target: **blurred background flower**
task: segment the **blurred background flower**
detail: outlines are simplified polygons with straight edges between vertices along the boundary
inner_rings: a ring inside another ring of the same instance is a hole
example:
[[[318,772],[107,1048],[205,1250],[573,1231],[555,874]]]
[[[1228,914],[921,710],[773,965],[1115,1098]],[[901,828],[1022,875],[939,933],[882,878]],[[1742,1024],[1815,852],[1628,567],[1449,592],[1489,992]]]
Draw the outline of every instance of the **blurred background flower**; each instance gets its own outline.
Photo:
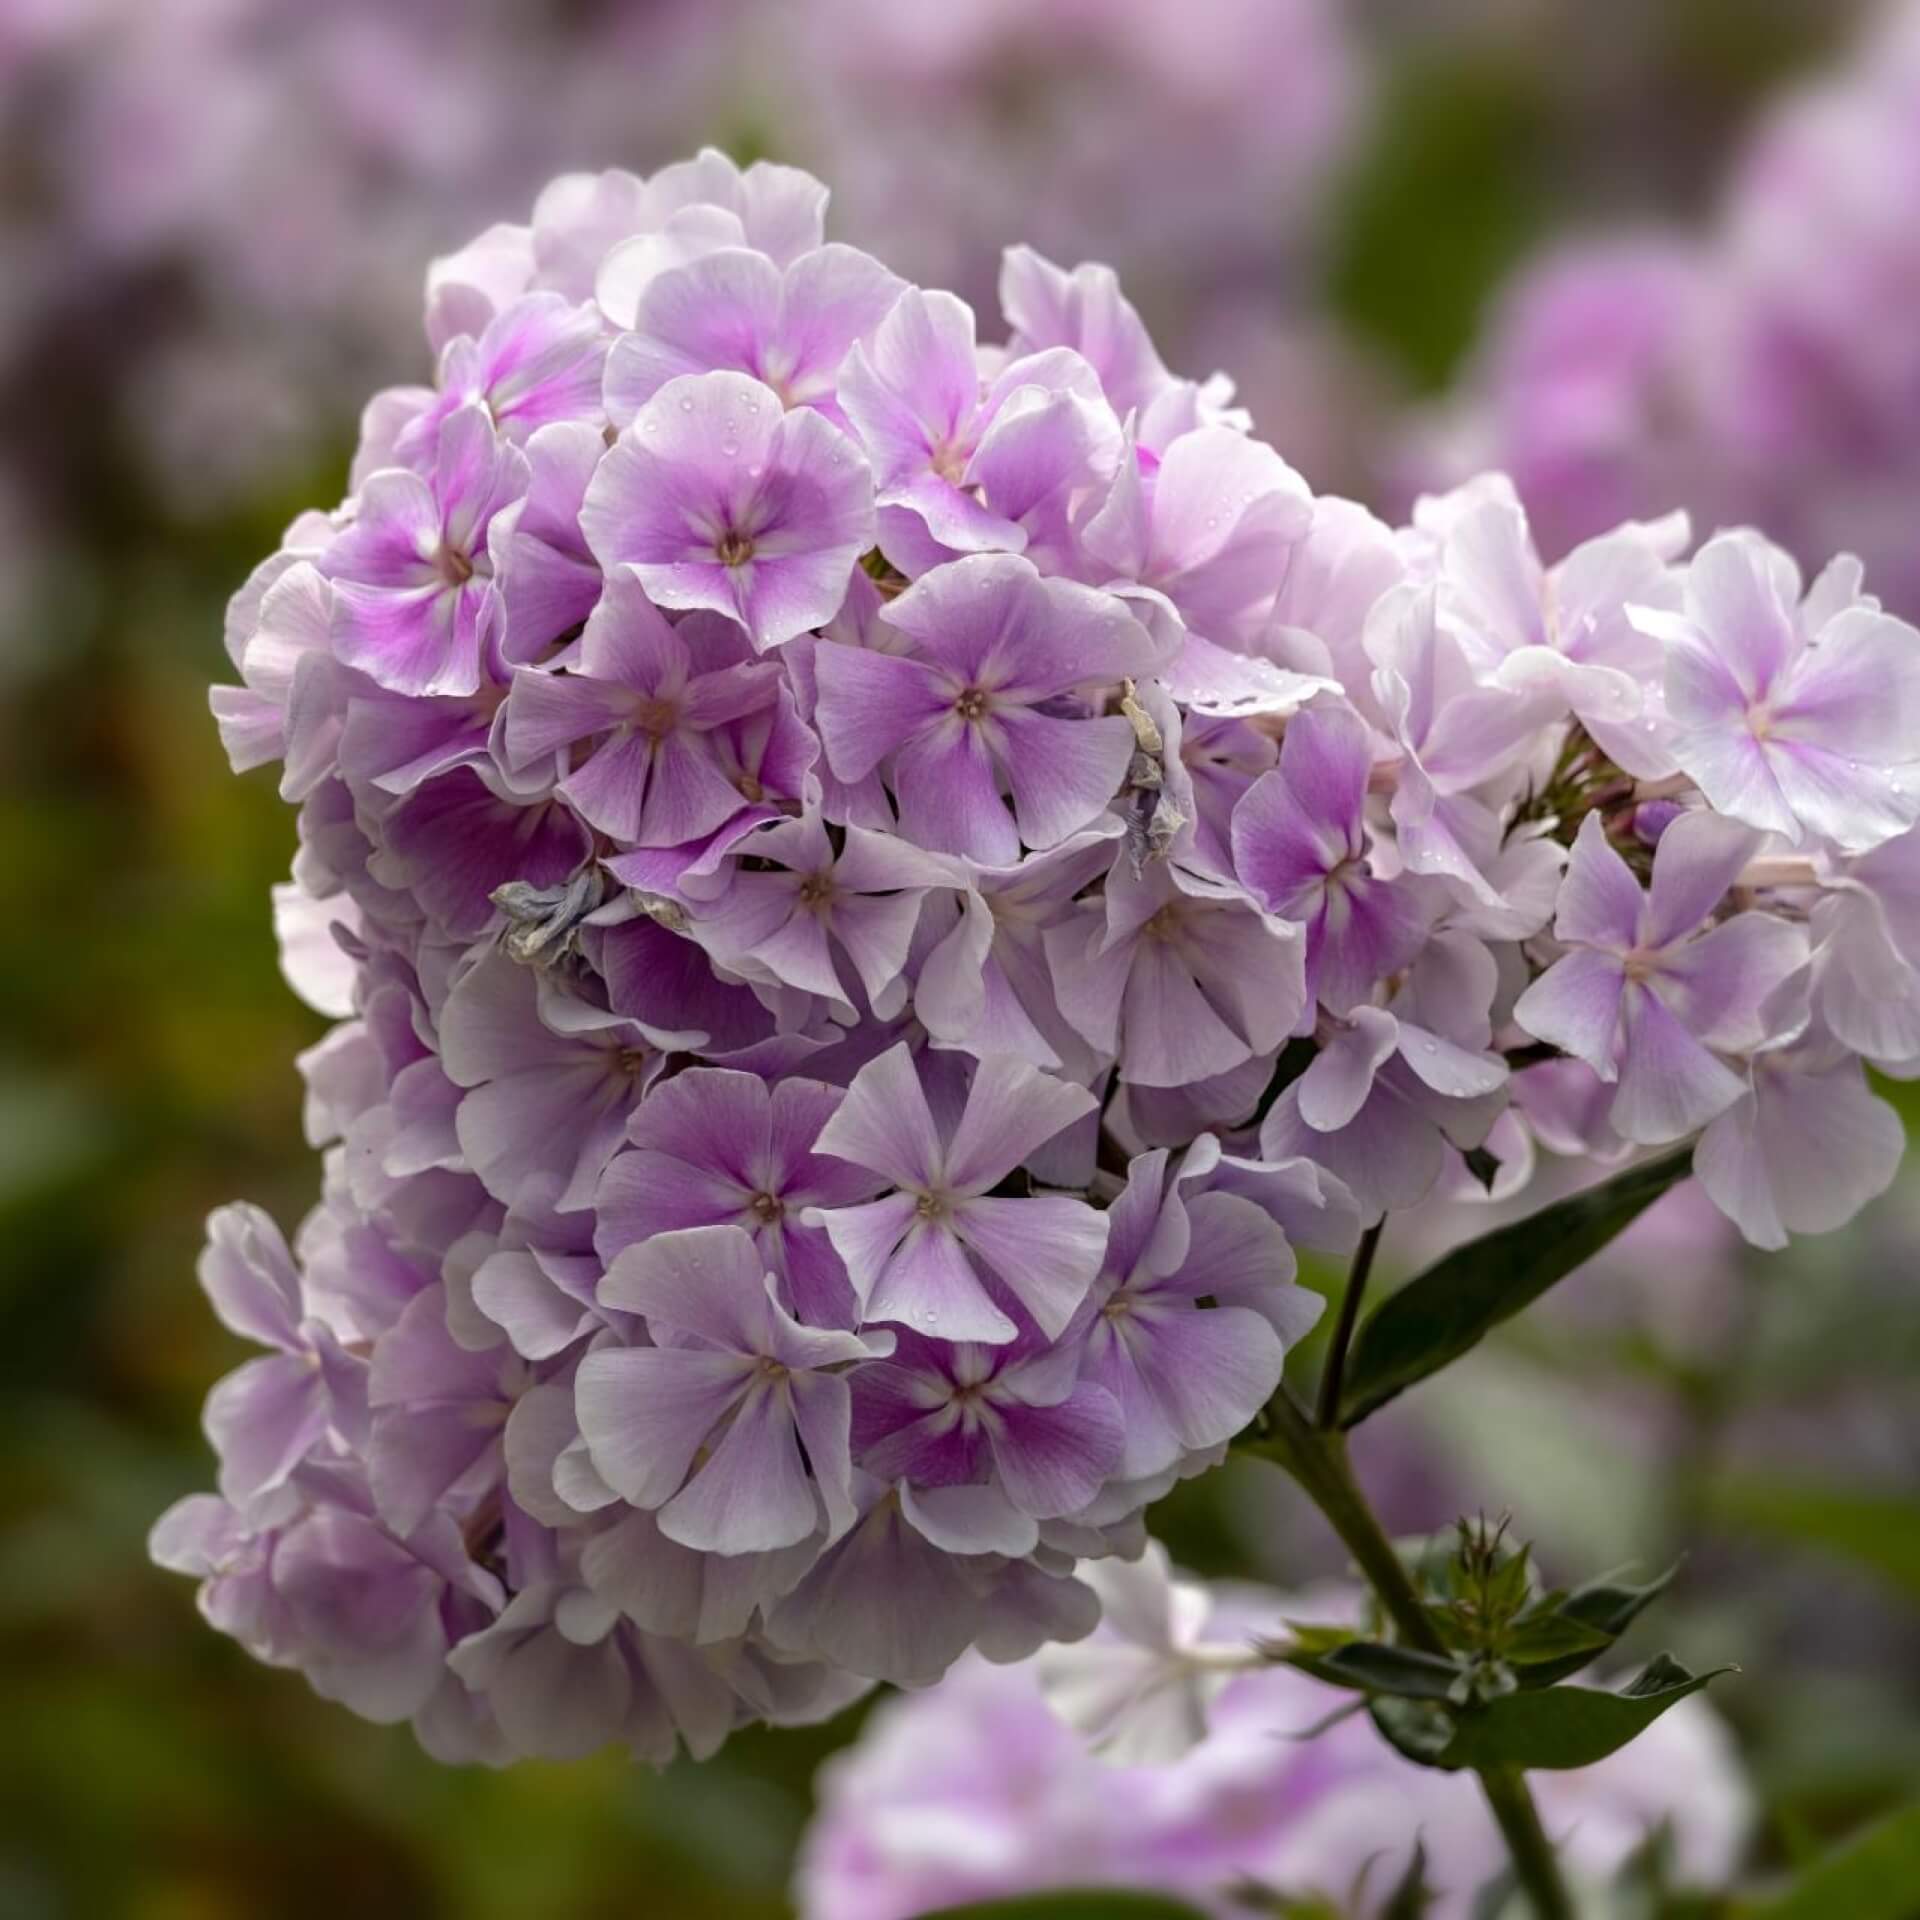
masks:
[[[1555,241],[1504,285],[1461,392],[1412,429],[1404,481],[1443,485],[1489,464],[1509,469],[1528,499],[1543,544],[1555,554],[1628,514],[1687,506],[1702,523],[1759,523],[1803,556],[1854,548],[1887,604],[1910,617],[1920,608],[1920,340],[1907,319],[1920,284],[1920,12],[1896,7],[1872,24],[1843,62],[1771,104],[1724,162],[1708,211],[1696,219],[1646,218],[1668,210],[1638,206],[1584,237]]]
[[[1288,1900],[1381,1912],[1419,1847],[1432,1920],[1470,1920],[1475,1891],[1500,1877],[1504,1850],[1471,1776],[1415,1767],[1386,1746],[1349,1696],[1284,1666],[1234,1674],[1207,1704],[1204,1738],[1161,1765],[1117,1765],[1094,1755],[1051,1705],[1049,1655],[1002,1668],[969,1654],[940,1687],[879,1705],[858,1744],[822,1769],[819,1811],[803,1848],[798,1882],[803,1920],[908,1920],[937,1906],[1067,1884],[1097,1861],[1103,1882],[1175,1893],[1222,1920]],[[1619,1877],[1656,1828],[1666,1827],[1670,1884],[1695,1889],[1722,1885],[1738,1864],[1752,1823],[1752,1799],[1717,1713],[1696,1696],[1648,1728],[1630,1761],[1624,1750],[1593,1767],[1534,1778],[1543,1823],[1563,1846],[1569,1878],[1597,1888]],[[1337,1585],[1284,1595],[1256,1587],[1196,1588],[1207,1645],[1235,1654],[1254,1636],[1284,1638],[1288,1622],[1349,1623],[1358,1617],[1357,1594]],[[1107,1659],[1117,1635],[1104,1625],[1093,1640],[1051,1655],[1058,1671]]]
[[[205,708],[226,597],[301,500],[338,495],[361,394],[426,372],[414,348],[422,261],[527,206],[564,167],[656,166],[704,141],[813,166],[836,185],[834,232],[982,299],[1006,240],[1113,263],[1178,368],[1238,367],[1261,427],[1314,482],[1389,510],[1464,465],[1507,464],[1551,553],[1618,517],[1689,503],[1701,524],[1752,518],[1815,562],[1840,538],[1866,543],[1869,586],[1920,612],[1920,13],[1806,0],[1188,0],[959,1],[937,9],[859,0],[0,0],[0,859],[12,916],[0,968],[0,1663],[11,1733],[0,1759],[0,1914],[451,1915],[785,1915],[816,1764],[857,1727],[740,1737],[708,1765],[641,1777],[617,1759],[491,1775],[443,1770],[207,1635],[143,1552],[149,1517],[207,1474],[196,1418],[203,1382],[237,1357],[190,1281],[204,1213],[235,1191],[295,1219],[312,1180],[289,1057],[322,1029],[279,981],[264,896],[290,859],[291,823],[266,789],[232,782]],[[1911,1385],[1920,1354],[1913,1175],[1846,1233],[1761,1261],[1679,1193],[1532,1318],[1368,1427],[1360,1464],[1398,1527],[1429,1531],[1467,1502],[1509,1502],[1555,1577],[1692,1554],[1662,1626],[1683,1659],[1739,1659],[1747,1677],[1716,1694],[1757,1797],[1747,1868],[1781,1868],[1889,1802],[1920,1772],[1920,1437]],[[1183,1564],[1294,1588],[1339,1570],[1312,1517],[1263,1469],[1239,1464],[1155,1514]],[[1432,1251],[1388,1240],[1385,1266],[1407,1273]]]

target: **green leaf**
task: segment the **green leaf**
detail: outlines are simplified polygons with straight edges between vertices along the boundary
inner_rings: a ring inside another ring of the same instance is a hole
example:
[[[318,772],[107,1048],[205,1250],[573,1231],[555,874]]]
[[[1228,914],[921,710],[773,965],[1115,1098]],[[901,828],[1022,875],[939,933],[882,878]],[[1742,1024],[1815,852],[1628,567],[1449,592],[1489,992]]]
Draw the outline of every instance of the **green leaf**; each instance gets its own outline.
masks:
[[[1223,1891],[1234,1912],[1267,1916],[1272,1920],[1350,1920],[1344,1910],[1326,1897],[1317,1893],[1293,1894],[1253,1880],[1235,1882]]]
[[[1331,1652],[1351,1644],[1363,1637],[1352,1627],[1335,1624],[1289,1621],[1284,1622],[1289,1638],[1272,1642],[1268,1648],[1275,1659],[1284,1659],[1297,1652],[1318,1653]]]
[[[1414,1848],[1406,1869],[1375,1920],[1423,1920],[1439,1897],[1426,1878],[1427,1861],[1423,1841],[1416,1837]]]
[[[1368,1702],[1369,1714],[1382,1738],[1404,1757],[1421,1766],[1439,1766],[1454,1733],[1453,1716],[1435,1703],[1377,1696]]]
[[[1515,1625],[1499,1648],[1500,1656],[1510,1664],[1528,1669],[1522,1684],[1551,1684],[1540,1679],[1536,1670],[1546,1666],[1559,1667],[1570,1658],[1583,1664],[1613,1644],[1615,1636],[1567,1617],[1564,1613],[1548,1613]]]
[[[1677,1574],[1679,1561],[1654,1580],[1636,1587],[1609,1576],[1590,1582],[1564,1597],[1553,1610],[1554,1617],[1596,1637],[1583,1648],[1568,1646],[1562,1658],[1546,1659],[1531,1653],[1510,1656],[1527,1667],[1522,1684],[1532,1688],[1554,1684],[1585,1668],[1607,1646],[1613,1644],[1651,1604],[1665,1592]]]
[[[1636,1586],[1622,1582],[1615,1576],[1608,1575],[1577,1588],[1559,1605],[1558,1613],[1617,1639],[1650,1604],[1664,1594],[1676,1576],[1682,1563],[1678,1561],[1652,1581]]]
[[[1405,1390],[1473,1348],[1494,1326],[1518,1313],[1600,1250],[1691,1169],[1691,1147],[1629,1169],[1598,1186],[1554,1204],[1455,1250],[1375,1308],[1361,1328],[1347,1366],[1339,1423],[1350,1428]]]
[[[1278,1646],[1273,1649],[1275,1658],[1331,1685],[1402,1698],[1446,1700],[1461,1680],[1460,1668],[1452,1660],[1411,1648],[1376,1642],[1353,1641],[1331,1650]]]
[[[1090,1888],[1041,1893],[946,1908],[928,1913],[923,1920],[1205,1920],[1204,1916],[1189,1905],[1160,1894],[1114,1889]]]
[[[1775,1897],[1741,1909],[1742,1920],[1843,1920],[1914,1920],[1920,1913],[1920,1802],[1899,1811],[1840,1846],[1803,1872],[1790,1888]]]
[[[1568,1686],[1514,1692],[1455,1715],[1453,1735],[1435,1763],[1444,1768],[1567,1770],[1591,1765],[1626,1745],[1666,1711],[1730,1667],[1695,1676],[1669,1656],[1661,1655],[1622,1693]]]

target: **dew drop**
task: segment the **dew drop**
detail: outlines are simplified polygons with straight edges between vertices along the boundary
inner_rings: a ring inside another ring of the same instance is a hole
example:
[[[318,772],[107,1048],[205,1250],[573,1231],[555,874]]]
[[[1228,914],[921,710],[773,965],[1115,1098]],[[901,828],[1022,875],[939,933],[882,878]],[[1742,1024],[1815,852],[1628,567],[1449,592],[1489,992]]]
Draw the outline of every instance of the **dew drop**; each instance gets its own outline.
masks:
[[[691,397],[683,397],[680,402],[680,410],[684,413],[691,414],[694,410],[694,403]]]

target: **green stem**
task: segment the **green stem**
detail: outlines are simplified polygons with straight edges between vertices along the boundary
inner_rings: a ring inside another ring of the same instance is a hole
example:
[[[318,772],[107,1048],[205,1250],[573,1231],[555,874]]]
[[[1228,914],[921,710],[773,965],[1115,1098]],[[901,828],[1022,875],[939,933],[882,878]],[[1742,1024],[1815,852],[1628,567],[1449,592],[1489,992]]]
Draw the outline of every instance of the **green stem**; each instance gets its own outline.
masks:
[[[1444,1654],[1448,1649],[1429,1617],[1414,1581],[1378,1521],[1352,1471],[1344,1434],[1316,1427],[1284,1386],[1265,1409],[1265,1431],[1244,1445],[1270,1459],[1296,1480],[1332,1527],[1368,1581],[1404,1643],[1430,1653]],[[1497,1769],[1480,1774],[1485,1796],[1508,1845],[1518,1881],[1539,1920],[1573,1920],[1574,1911],[1553,1852],[1521,1773]]]
[[[1557,1859],[1522,1774],[1512,1770],[1488,1770],[1479,1774],[1483,1791],[1507,1844],[1519,1884],[1540,1920],[1573,1920],[1574,1909],[1559,1871]]]
[[[1414,1582],[1369,1507],[1349,1465],[1345,1437],[1340,1432],[1317,1430],[1284,1387],[1266,1409],[1271,1431],[1257,1446],[1298,1482],[1335,1531],[1377,1595],[1405,1643],[1428,1652],[1443,1654],[1448,1650],[1426,1612]]]
[[[1316,1426],[1329,1432],[1339,1425],[1339,1408],[1347,1354],[1358,1322],[1360,1309],[1384,1225],[1384,1218],[1364,1231],[1355,1252],[1321,1377],[1316,1410]]]

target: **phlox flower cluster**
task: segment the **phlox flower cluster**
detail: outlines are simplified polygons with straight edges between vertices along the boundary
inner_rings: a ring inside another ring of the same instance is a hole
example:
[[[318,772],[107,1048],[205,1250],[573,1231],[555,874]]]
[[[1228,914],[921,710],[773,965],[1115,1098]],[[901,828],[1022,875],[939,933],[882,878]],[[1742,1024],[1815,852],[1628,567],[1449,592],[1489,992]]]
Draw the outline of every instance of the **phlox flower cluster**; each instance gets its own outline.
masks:
[[[1282,1634],[1288,1621],[1353,1619],[1357,1597],[1335,1587],[1294,1594],[1172,1581],[1157,1545],[1139,1563],[1107,1562],[1090,1572],[1107,1616],[1089,1640],[1007,1667],[968,1656],[940,1688],[884,1704],[822,1774],[820,1805],[802,1848],[796,1891],[804,1920],[907,1920],[938,1908],[1067,1886],[1109,1885],[1163,1891],[1224,1920],[1291,1898],[1307,1911],[1381,1912],[1419,1847],[1434,1920],[1467,1920],[1506,1865],[1503,1845],[1470,1775],[1418,1767],[1398,1756],[1343,1694],[1289,1667],[1249,1662],[1253,1641]],[[1531,1775],[1543,1820],[1575,1884],[1600,1888],[1664,1828],[1674,1888],[1723,1885],[1739,1864],[1756,1812],[1728,1731],[1702,1697],[1682,1702],[1625,1751],[1584,1770]],[[1080,1727],[1097,1727],[1104,1744],[1091,1754]]]
[[[1731,169],[1715,219],[1701,230],[1649,226],[1556,245],[1508,287],[1461,396],[1410,432],[1406,464],[1422,485],[1494,464],[1512,473],[1535,515],[1544,546],[1555,554],[1626,517],[1678,507],[1760,525],[1807,563],[1843,547],[1862,553],[1889,605],[1909,618],[1920,616],[1920,555],[1911,533],[1920,505],[1920,351],[1899,315],[1920,270],[1920,237],[1910,214],[1920,185],[1920,6],[1901,0],[1875,14],[1873,29],[1840,69],[1792,92],[1765,116]]]
[[[339,1025],[302,1059],[324,1197],[290,1242],[255,1208],[216,1213],[200,1278],[223,1321],[261,1348],[208,1401],[220,1486],[164,1516],[153,1549],[252,1652],[453,1759],[713,1749],[737,1723],[823,1716],[875,1681],[928,1685],[970,1648],[1001,1662],[1089,1634],[1101,1604],[1078,1568],[1141,1553],[1146,1504],[1213,1462],[1268,1399],[1319,1298],[1295,1283],[1296,1250],[1351,1248],[1364,1224],[1475,1185],[1527,1177],[1534,1142],[1592,1160],[1693,1138],[1708,1191],[1757,1240],[1834,1224],[1890,1179],[1899,1135],[1859,1063],[1920,1057],[1899,865],[1920,800],[1904,766],[1920,701],[1920,644],[1839,562],[1811,587],[1757,537],[1631,524],[1546,571],[1502,481],[1427,502],[1407,529],[1311,490],[1233,405],[1229,382],[1171,374],[1108,270],[1008,252],[995,344],[966,305],[824,235],[825,190],[804,173],[707,154],[654,176],[572,176],[428,274],[435,382],[375,396],[343,505],[302,515],[233,601],[226,638],[240,681],[212,698],[235,767],[278,763],[301,847],[276,907],[290,976]]]

